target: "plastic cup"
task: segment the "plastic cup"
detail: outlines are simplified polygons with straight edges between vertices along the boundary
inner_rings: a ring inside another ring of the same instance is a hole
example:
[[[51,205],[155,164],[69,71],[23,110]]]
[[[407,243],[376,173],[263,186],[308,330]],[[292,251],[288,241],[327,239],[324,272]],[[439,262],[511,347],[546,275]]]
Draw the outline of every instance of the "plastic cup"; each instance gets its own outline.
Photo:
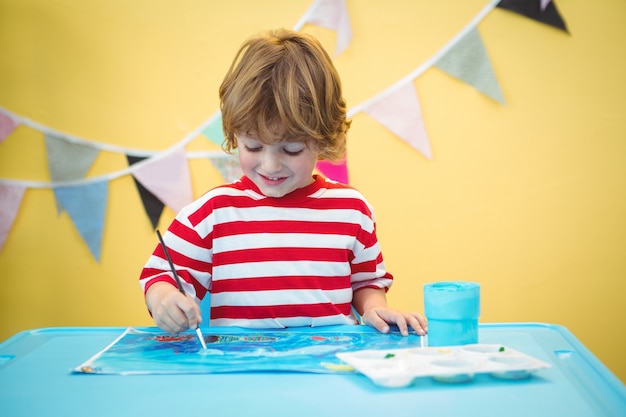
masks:
[[[437,282],[424,285],[424,298],[425,314],[428,320],[428,346],[451,346],[478,343],[478,320],[480,313],[480,285],[472,282],[452,281],[448,282]]]

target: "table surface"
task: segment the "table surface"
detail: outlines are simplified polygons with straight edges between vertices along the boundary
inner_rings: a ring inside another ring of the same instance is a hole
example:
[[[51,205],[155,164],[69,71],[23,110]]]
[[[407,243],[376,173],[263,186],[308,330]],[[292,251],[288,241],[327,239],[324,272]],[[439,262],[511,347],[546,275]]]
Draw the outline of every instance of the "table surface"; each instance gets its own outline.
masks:
[[[551,368],[537,371],[531,378],[523,380],[500,380],[485,374],[476,376],[472,382],[459,384],[437,382],[429,378],[418,378],[411,386],[403,388],[381,388],[361,374],[321,374],[278,372],[261,372],[189,375],[134,375],[130,376],[73,374],[69,371],[114,341],[126,329],[117,327],[91,328],[48,328],[21,332],[0,344],[0,415],[5,416],[147,416],[151,415],[270,416],[394,416],[508,416],[590,416],[626,417],[626,386],[563,326],[538,323],[498,324],[479,324],[479,343],[502,344],[552,364]],[[354,332],[355,326],[337,326],[300,331],[340,331],[344,329]],[[358,326],[359,331],[374,331],[367,326]]]

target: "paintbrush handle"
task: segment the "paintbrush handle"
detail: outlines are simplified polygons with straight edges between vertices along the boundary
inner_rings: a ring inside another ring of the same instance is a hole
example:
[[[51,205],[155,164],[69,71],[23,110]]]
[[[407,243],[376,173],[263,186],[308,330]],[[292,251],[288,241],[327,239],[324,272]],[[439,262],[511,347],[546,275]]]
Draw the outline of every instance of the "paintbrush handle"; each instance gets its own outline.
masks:
[[[177,284],[179,290],[182,294],[186,294],[182,285],[182,283],[176,271],[168,250],[165,244],[161,234],[159,230],[156,230],[157,235],[160,241],[161,246],[163,250],[169,264],[172,272]]]
[[[156,232],[163,250],[175,279],[179,290],[183,295],[186,295],[180,279],[176,271],[173,263],[169,254],[169,252],[166,246],[159,230],[157,228]],[[207,348],[205,341],[199,326],[196,326],[195,330],[203,348],[206,350]]]

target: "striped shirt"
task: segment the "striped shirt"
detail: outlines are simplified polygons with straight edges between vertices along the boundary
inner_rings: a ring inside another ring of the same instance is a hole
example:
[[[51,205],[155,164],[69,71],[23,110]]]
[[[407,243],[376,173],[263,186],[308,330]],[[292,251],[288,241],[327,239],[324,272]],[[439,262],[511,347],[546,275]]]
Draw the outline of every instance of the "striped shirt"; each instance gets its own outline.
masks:
[[[280,198],[265,197],[249,178],[244,176],[236,182],[214,188],[180,212],[163,237],[187,293],[193,295],[199,303],[209,290],[211,297],[211,325],[268,328],[346,324],[357,323],[351,308],[353,291],[367,287],[389,289],[393,277],[386,271],[376,235],[375,221],[372,209],[361,193],[345,185],[317,176],[312,184]],[[175,284],[162,249],[158,245],[141,273],[140,282],[145,292],[154,282],[165,281]]]

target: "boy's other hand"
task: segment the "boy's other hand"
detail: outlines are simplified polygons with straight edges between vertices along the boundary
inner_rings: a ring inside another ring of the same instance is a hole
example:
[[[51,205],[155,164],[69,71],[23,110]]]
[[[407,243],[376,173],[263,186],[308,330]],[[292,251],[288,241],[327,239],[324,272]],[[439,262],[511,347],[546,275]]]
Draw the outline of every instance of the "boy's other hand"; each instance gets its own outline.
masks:
[[[403,336],[409,335],[409,328],[414,330],[419,335],[425,335],[427,332],[427,322],[424,316],[418,313],[407,313],[395,310],[385,307],[379,307],[377,308],[372,308],[365,312],[362,317],[364,323],[371,326],[383,333],[387,333],[391,330],[389,324],[395,324]]]

